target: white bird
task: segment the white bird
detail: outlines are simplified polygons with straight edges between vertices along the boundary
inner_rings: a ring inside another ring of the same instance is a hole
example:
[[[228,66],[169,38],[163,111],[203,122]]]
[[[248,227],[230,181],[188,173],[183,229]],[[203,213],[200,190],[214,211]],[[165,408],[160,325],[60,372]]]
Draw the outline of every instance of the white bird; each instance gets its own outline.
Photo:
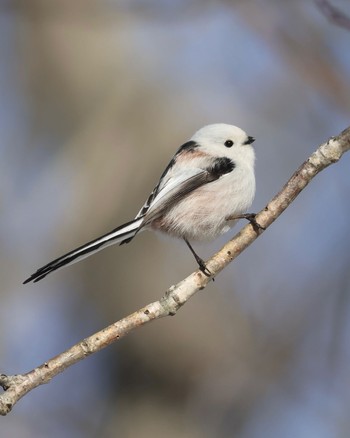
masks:
[[[236,126],[225,124],[212,124],[202,128],[195,133],[192,138],[179,148],[162,174],[158,183],[134,219],[122,225],[108,233],[56,259],[37,270],[24,283],[39,281],[51,272],[79,261],[108,246],[118,243],[122,244],[130,242],[139,231],[148,230],[158,231],[183,239],[195,257],[201,271],[207,275],[211,274],[204,262],[195,252],[188,240],[203,241],[213,239],[229,230],[239,218],[245,217],[258,227],[253,214],[244,214],[251,205],[255,194],[255,177],[254,170],[255,154],[252,144],[255,139]]]

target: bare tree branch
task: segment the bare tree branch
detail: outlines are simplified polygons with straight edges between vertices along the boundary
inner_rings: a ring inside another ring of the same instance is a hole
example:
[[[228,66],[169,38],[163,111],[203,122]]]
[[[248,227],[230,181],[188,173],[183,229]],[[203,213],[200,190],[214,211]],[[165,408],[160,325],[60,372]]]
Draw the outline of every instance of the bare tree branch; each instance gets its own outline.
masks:
[[[334,6],[327,0],[315,0],[315,2],[318,6],[321,11],[326,17],[329,20],[338,26],[344,28],[348,30],[350,30],[350,17],[348,16],[342,11],[338,8]]]
[[[160,300],[149,304],[141,309],[87,338],[29,372],[25,374],[10,376],[0,374],[0,385],[5,390],[0,396],[0,415],[6,415],[21,398],[33,389],[47,382],[70,366],[120,339],[133,330],[156,319],[171,315],[175,315],[178,309],[183,305],[197,292],[205,287],[212,280],[199,271],[196,271],[176,285],[171,287]],[[331,138],[328,142],[321,145],[296,171],[282,189],[255,218],[258,224],[265,229],[274,222],[279,215],[291,204],[296,197],[317,174],[328,166],[338,161],[346,151],[350,150],[350,126],[336,137]],[[262,233],[264,229],[258,229],[249,223],[231,240],[206,263],[208,267],[214,277],[230,263]]]

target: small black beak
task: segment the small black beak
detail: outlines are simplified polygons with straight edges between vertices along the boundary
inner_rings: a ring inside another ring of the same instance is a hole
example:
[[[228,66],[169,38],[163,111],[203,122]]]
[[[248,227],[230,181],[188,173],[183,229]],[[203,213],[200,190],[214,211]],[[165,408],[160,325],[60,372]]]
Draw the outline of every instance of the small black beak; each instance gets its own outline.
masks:
[[[245,145],[252,144],[255,140],[255,138],[251,136],[248,136],[248,137],[245,143],[244,143]]]

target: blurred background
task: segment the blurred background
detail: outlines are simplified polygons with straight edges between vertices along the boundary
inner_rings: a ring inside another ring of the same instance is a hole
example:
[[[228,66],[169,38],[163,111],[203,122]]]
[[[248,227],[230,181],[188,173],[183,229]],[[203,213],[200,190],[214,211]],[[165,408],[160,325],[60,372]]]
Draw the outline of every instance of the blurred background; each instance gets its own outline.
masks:
[[[11,374],[26,372],[85,337],[162,296],[165,290],[197,268],[184,243],[145,232],[127,246],[110,248],[80,263],[51,275],[38,284],[23,286],[22,281],[41,265],[131,219],[136,214],[176,149],[203,125],[220,121],[238,125],[256,138],[257,195],[252,210],[258,212],[318,145],[349,125],[350,97],[350,32],[328,18],[326,1],[231,0],[221,1],[100,0],[0,0],[0,153],[0,237],[1,243],[0,372]],[[174,318],[166,318],[135,331],[118,343],[65,371],[48,385],[36,389],[17,404],[11,414],[0,419],[3,437],[170,437],[309,438],[348,437],[350,433],[349,407],[350,397],[350,312],[349,155],[342,160],[319,175],[275,224],[212,283],[190,301]],[[210,244],[194,246],[200,254],[208,259],[233,233]],[[350,1],[332,0],[332,5],[350,17]]]

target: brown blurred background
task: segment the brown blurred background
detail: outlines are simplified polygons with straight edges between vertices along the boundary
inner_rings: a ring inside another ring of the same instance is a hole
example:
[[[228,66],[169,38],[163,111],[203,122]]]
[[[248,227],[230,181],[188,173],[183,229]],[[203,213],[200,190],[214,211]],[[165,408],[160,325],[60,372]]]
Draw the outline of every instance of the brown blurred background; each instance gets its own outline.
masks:
[[[260,210],[317,145],[349,125],[350,95],[350,32],[328,21],[315,1],[280,2],[275,0],[222,1],[96,0],[2,0],[0,4],[0,117],[1,136],[0,207],[1,271],[0,338],[0,372],[10,374],[26,372],[74,343],[162,295],[166,289],[197,268],[191,255],[183,243],[145,232],[127,246],[112,247],[79,264],[53,274],[37,285],[21,286],[21,282],[37,267],[134,217],[177,147],[205,124],[219,122],[236,124],[257,138],[257,196],[252,210]],[[320,175],[290,208],[253,246],[177,314],[138,330],[114,346],[86,360],[23,399],[9,416],[0,419],[0,429],[3,437],[154,437],[327,438],[350,436],[348,409],[350,394],[348,371],[350,361],[349,334],[349,156]],[[195,246],[203,257],[209,257],[230,235],[208,245]],[[332,2],[350,17],[349,1]]]

